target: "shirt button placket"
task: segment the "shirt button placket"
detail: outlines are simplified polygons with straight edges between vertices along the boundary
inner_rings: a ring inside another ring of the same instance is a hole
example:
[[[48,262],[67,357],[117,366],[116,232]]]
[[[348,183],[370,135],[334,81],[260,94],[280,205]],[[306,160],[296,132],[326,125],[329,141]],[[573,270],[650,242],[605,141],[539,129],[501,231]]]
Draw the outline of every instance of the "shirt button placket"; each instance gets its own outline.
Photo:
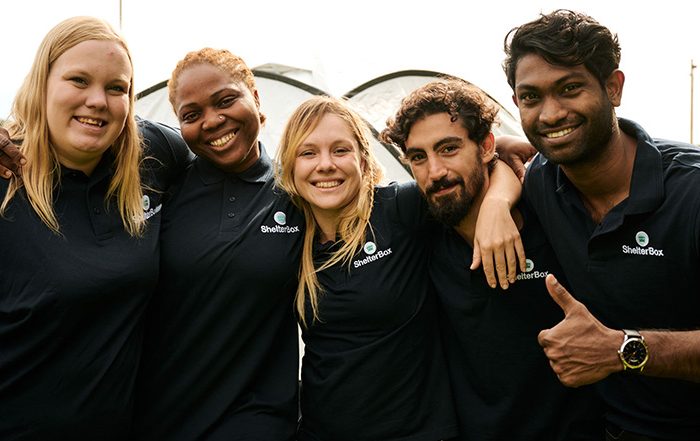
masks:
[[[224,210],[225,216],[223,222],[223,231],[231,231],[235,229],[235,224],[236,224],[235,220],[236,214],[234,205],[237,200],[237,196],[229,196],[224,200],[228,201],[226,209]]]
[[[228,218],[232,219],[233,218],[235,217],[235,213],[233,211],[229,211],[227,214]],[[228,200],[229,200],[230,203],[234,203],[236,201],[236,197],[234,196],[230,196]]]

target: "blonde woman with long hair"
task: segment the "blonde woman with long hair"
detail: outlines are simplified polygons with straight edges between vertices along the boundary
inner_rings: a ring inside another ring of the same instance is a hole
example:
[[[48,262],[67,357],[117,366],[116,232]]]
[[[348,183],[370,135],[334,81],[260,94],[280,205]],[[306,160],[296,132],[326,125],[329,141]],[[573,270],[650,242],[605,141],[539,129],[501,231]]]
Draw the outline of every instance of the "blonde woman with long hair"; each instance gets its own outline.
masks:
[[[305,348],[302,370],[300,441],[395,440],[435,441],[456,436],[453,408],[436,322],[433,293],[426,269],[429,243],[426,205],[414,184],[378,186],[382,173],[369,144],[367,127],[363,120],[343,102],[334,98],[318,97],[304,102],[292,115],[284,131],[278,153],[278,183],[305,214],[306,225],[296,302]]]
[[[149,159],[145,162],[139,128],[134,116],[133,68],[127,44],[106,22],[90,17],[73,17],[54,26],[41,43],[32,66],[15,99],[8,127],[11,139],[18,144],[26,160],[21,177],[0,181],[0,241],[3,245],[0,269],[0,433],[2,440],[85,439],[126,439],[130,423],[133,387],[141,343],[141,315],[158,277],[158,229],[162,194],[168,177],[164,167],[174,168],[177,159],[185,160],[186,149],[159,145],[159,139],[173,135],[150,135]],[[144,122],[143,131],[160,131]]]

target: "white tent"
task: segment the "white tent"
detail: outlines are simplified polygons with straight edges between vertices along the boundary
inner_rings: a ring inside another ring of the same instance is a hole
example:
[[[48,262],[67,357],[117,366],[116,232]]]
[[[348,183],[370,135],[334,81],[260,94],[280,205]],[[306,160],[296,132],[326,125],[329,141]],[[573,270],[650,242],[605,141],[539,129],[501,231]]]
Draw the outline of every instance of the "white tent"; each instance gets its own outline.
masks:
[[[412,179],[408,169],[399,159],[399,154],[394,148],[378,141],[378,132],[384,128],[386,120],[397,110],[403,97],[420,86],[445,75],[437,72],[420,70],[409,70],[387,74],[364,83],[343,96],[349,103],[369,124],[374,136],[373,145],[375,153],[385,168],[385,181],[395,181],[402,182]],[[323,83],[311,71],[275,64],[266,64],[253,69],[261,103],[261,111],[267,116],[267,120],[261,132],[260,138],[272,158],[274,156],[284,125],[293,110],[303,101],[314,95],[329,94],[315,85]],[[137,94],[136,110],[139,116],[177,127],[178,122],[167,97],[167,82],[163,81]],[[500,125],[494,128],[495,134],[520,134],[520,124],[510,113],[494,100],[500,109],[499,115]]]
[[[420,86],[445,75],[438,72],[411,70],[397,72],[382,76],[361,85],[347,93],[343,96],[349,103],[369,124],[374,136],[373,145],[375,153],[385,169],[385,182],[395,181],[404,182],[412,179],[409,169],[399,159],[399,153],[392,147],[377,140],[378,131],[384,129],[386,120],[396,112],[403,97]],[[319,84],[310,71],[272,64],[267,64],[253,69],[261,103],[261,111],[268,117],[259,137],[273,158],[285,123],[292,112],[300,103],[314,95],[329,95],[318,87],[308,83]],[[175,127],[179,125],[168,99],[167,82],[163,81],[138,94],[136,106],[137,114],[142,117],[162,122]],[[500,124],[493,129],[496,134],[520,134],[520,124],[510,113],[494,100],[500,109],[499,116]],[[300,362],[303,355],[303,343],[300,338]]]

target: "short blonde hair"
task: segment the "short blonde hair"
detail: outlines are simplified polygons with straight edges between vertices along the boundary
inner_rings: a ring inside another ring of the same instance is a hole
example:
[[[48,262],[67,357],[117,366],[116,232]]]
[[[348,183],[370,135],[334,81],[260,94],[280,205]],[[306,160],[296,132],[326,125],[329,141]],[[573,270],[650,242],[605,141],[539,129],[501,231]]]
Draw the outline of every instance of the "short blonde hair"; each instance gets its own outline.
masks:
[[[24,167],[22,179],[13,178],[0,208],[0,214],[4,214],[11,199],[18,190],[23,187],[34,210],[46,225],[57,234],[61,231],[53,207],[53,191],[60,182],[60,164],[56,153],[50,143],[46,104],[47,94],[47,83],[52,64],[67,51],[82,42],[94,40],[115,42],[124,48],[132,68],[129,91],[129,108],[124,128],[110,148],[116,157],[115,172],[106,196],[107,200],[115,196],[124,227],[133,236],[141,234],[145,225],[142,206],[142,192],[139,167],[142,156],[142,144],[135,118],[134,103],[133,66],[130,53],[125,41],[107,22],[93,17],[73,17],[61,22],[47,33],[40,45],[31,68],[15,98],[8,128],[12,139],[21,142],[21,150],[28,162]]]
[[[374,201],[374,188],[382,179],[382,169],[375,157],[370,144],[370,134],[366,122],[343,101],[330,97],[319,96],[310,99],[301,104],[291,115],[283,132],[277,156],[277,170],[276,175],[277,185],[288,193],[295,205],[303,210],[306,222],[296,301],[296,308],[303,324],[307,325],[305,313],[305,303],[307,294],[311,304],[314,320],[319,320],[318,300],[321,289],[317,277],[317,273],[340,262],[349,263],[352,257],[358,252],[365,240],[365,233],[370,226],[370,218]],[[324,263],[316,269],[313,259],[313,241],[318,227],[308,202],[301,197],[294,181],[294,169],[297,148],[312,132],[325,114],[336,115],[348,125],[359,146],[359,152],[362,163],[362,186],[356,199],[343,210],[338,222],[338,232],[343,245]]]
[[[176,114],[175,103],[175,96],[179,83],[179,78],[182,72],[193,65],[208,64],[217,68],[228,74],[232,80],[241,82],[246,85],[250,92],[254,93],[256,90],[254,74],[244,61],[243,59],[225,49],[215,49],[206,47],[199,50],[190,52],[181,60],[177,64],[171,75],[168,85],[168,96],[172,107]],[[261,124],[265,122],[265,117],[258,109]]]

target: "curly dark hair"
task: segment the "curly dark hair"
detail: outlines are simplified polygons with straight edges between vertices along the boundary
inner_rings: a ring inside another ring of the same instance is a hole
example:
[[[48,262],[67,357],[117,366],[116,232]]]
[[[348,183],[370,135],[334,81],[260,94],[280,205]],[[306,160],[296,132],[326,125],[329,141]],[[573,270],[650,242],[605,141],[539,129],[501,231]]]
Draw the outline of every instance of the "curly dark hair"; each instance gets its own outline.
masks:
[[[427,116],[445,112],[451,115],[452,122],[460,120],[463,126],[467,130],[469,138],[480,145],[490,132],[497,115],[498,109],[487,95],[477,87],[463,80],[455,78],[447,78],[431,82],[417,89],[403,99],[400,107],[395,116],[387,120],[387,127],[380,133],[380,140],[393,145],[405,152],[406,148],[405,144],[412,126],[417,121]]]
[[[538,54],[552,65],[563,66],[571,66],[584,65],[597,79],[602,86],[612,72],[618,68],[621,56],[621,50],[617,36],[588,15],[565,9],[560,9],[547,14],[541,14],[540,18],[510,30],[504,39],[504,49],[506,56],[503,66],[509,85],[515,90],[515,72],[520,59],[529,54]]]

